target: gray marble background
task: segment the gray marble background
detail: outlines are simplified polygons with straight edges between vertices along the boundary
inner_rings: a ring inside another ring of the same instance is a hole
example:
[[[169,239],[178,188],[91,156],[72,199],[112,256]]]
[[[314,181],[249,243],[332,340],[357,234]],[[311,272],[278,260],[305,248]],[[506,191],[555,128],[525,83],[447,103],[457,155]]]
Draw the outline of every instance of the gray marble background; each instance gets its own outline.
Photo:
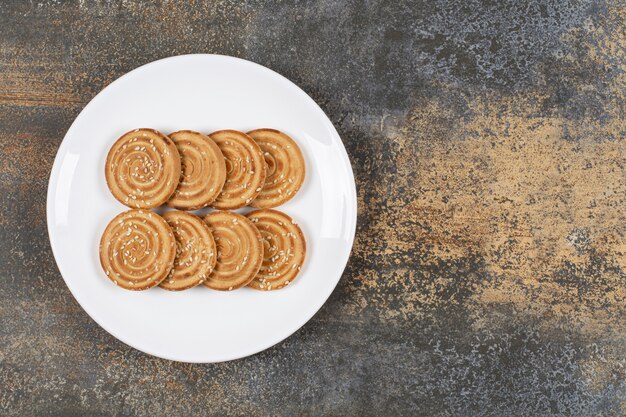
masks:
[[[624,114],[626,55],[626,8],[621,1],[398,0],[295,2],[60,1],[0,2],[0,404],[0,416],[312,415],[358,416],[620,416],[626,414],[626,130]],[[354,166],[359,201],[359,222],[353,255],[335,292],[316,316],[289,339],[253,357],[222,364],[192,365],[157,359],[125,346],[96,325],[75,302],[57,270],[48,241],[45,216],[47,182],[55,153],[68,127],[88,101],[107,84],[137,66],[171,55],[200,52],[233,55],[265,65],[293,80],[320,104],[340,132]]]

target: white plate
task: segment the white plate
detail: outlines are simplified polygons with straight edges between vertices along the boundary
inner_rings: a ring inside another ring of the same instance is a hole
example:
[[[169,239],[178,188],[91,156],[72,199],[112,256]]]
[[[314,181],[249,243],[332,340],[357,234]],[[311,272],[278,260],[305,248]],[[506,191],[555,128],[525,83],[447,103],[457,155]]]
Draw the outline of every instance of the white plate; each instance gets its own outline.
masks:
[[[219,362],[248,356],[272,346],[295,332],[315,314],[333,291],[346,265],[354,238],[357,214],[355,185],[349,159],[339,136],[329,119],[309,96],[284,77],[260,65],[236,58],[214,55],[186,55],[159,60],[129,72],[101,91],[83,110],[69,129],[57,153],[50,179],[47,200],[47,220],[52,249],[62,276],[77,301],[96,322],[119,340],[144,352],[167,359],[188,362]],[[104,177],[104,161],[110,146],[125,132],[136,127],[152,127],[164,132],[186,129],[208,132],[229,128],[245,131],[261,127],[272,127],[288,133],[300,144],[307,163],[307,175],[303,187],[293,200],[278,208],[298,221],[307,239],[307,258],[299,277],[288,287],[279,291],[261,292],[246,288],[226,293],[199,287],[180,292],[171,292],[156,288],[141,292],[125,291],[111,283],[101,269],[98,256],[99,239],[108,222],[127,208],[115,200],[107,188]]]

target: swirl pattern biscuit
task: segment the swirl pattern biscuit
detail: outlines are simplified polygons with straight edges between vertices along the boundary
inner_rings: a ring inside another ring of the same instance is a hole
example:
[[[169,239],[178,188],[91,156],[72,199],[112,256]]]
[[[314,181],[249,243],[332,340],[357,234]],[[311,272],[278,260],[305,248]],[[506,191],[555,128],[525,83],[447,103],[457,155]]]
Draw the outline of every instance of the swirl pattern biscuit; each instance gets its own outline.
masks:
[[[261,190],[264,183],[266,166],[261,150],[255,141],[245,133],[233,130],[220,130],[209,135],[215,142],[224,156],[226,167],[226,180],[222,191],[217,198],[210,206],[222,210],[240,208],[253,201]]]
[[[270,208],[279,206],[292,199],[302,186],[305,176],[305,163],[303,155],[299,147],[294,140],[284,133],[277,130],[267,128],[254,130],[247,133],[260,147],[263,153],[266,164],[266,175],[265,182],[258,196],[251,202],[251,206],[257,208]]]
[[[166,136],[155,130],[154,129],[136,129],[125,134],[117,140],[108,153],[105,165],[105,176],[107,184],[114,197],[122,203],[133,208],[153,208],[165,203],[175,191],[179,181],[181,170],[181,163],[179,154],[173,142]]]
[[[211,232],[207,224],[200,218],[192,214],[179,211],[170,211],[165,213],[163,217],[172,229],[176,242],[176,255],[173,267],[166,279],[159,284],[162,288],[175,291],[191,288],[203,282],[211,274],[216,262],[216,246]]]
[[[217,248],[217,262],[213,272],[203,284],[207,287],[218,290],[233,290],[244,286],[252,281],[260,269],[263,258],[263,249],[260,233],[251,221],[245,217],[233,212],[216,211],[208,214],[204,219],[213,234]]]
[[[139,209],[133,209],[120,214],[111,221],[106,228],[101,238],[99,250],[101,264],[108,278],[120,287],[131,290],[144,290],[158,285],[169,273],[173,266],[176,253],[175,239],[171,229],[167,222],[157,214],[147,210]]]
[[[262,235],[264,250],[263,263],[256,277],[247,286],[260,290],[274,290],[282,288],[290,284],[296,277],[300,271],[306,255],[306,243],[302,231],[292,218],[285,214],[276,210],[264,209],[250,212],[246,215],[254,224]]]
[[[222,190],[226,177],[226,167],[224,158],[218,146],[208,137],[197,132],[186,130],[171,133],[169,137],[174,143],[181,157],[181,178],[173,196],[169,200],[167,204],[172,207],[182,210],[196,210],[207,206],[215,200]]]

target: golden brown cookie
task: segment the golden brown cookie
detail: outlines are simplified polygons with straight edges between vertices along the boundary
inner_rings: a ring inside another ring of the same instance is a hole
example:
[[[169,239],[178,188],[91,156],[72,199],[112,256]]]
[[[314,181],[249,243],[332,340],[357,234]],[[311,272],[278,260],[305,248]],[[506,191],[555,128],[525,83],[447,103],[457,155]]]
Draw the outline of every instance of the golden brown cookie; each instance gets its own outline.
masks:
[[[251,221],[245,217],[233,212],[218,211],[207,214],[204,218],[213,234],[217,248],[217,262],[213,272],[203,284],[207,287],[218,290],[233,290],[247,285],[255,276],[260,269],[263,258],[263,249],[260,233]]]
[[[247,132],[260,147],[263,153],[266,164],[266,175],[265,182],[258,196],[249,205],[258,208],[270,208],[279,206],[294,197],[302,185],[305,177],[305,163],[303,155],[299,147],[294,140],[284,133],[277,130],[264,128]]]
[[[205,207],[214,201],[222,190],[226,177],[226,167],[224,157],[216,143],[203,134],[188,130],[183,130],[169,134],[170,138],[175,144],[181,158],[181,179],[174,194],[167,203],[171,207],[183,210],[194,210]]]
[[[172,229],[176,242],[176,255],[173,267],[166,279],[160,283],[160,287],[169,290],[182,290],[191,288],[203,282],[211,274],[216,262],[216,246],[211,232],[207,224],[200,218],[190,213],[178,211],[170,211],[165,213],[163,217]]]
[[[300,228],[291,217],[279,211],[270,209],[263,209],[250,212],[246,215],[254,224],[262,235],[264,250],[263,263],[257,275],[247,286],[260,290],[274,290],[282,288],[290,284],[296,277],[300,271],[306,255],[306,244],[304,236]]]
[[[158,285],[169,273],[173,266],[176,253],[175,239],[170,227],[162,217],[148,210],[138,209],[133,209],[120,214],[111,221],[106,228],[100,242],[99,252],[101,264],[108,278],[120,287],[131,290],[144,290]]]
[[[105,165],[105,176],[107,184],[114,197],[125,205],[134,208],[149,208],[156,207],[166,202],[177,188],[181,172],[181,163],[179,154],[173,142],[166,136],[155,130],[154,129],[136,129],[125,134],[115,142],[108,154]]]
[[[221,130],[208,135],[217,144],[225,158],[226,170],[226,180],[221,193],[210,206],[220,209],[234,209],[242,207],[254,200],[261,190],[265,180],[265,164],[261,150],[254,140],[243,132],[232,130]]]

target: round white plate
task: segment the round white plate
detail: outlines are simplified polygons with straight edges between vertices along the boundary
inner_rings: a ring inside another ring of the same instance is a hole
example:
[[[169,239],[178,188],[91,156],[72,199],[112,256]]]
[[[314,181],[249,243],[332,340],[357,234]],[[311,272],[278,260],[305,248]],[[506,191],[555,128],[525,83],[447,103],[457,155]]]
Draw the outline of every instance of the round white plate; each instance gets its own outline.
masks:
[[[347,263],[355,232],[357,211],[355,185],[349,160],[339,135],[326,115],[310,97],[286,78],[260,65],[236,58],[214,55],[186,55],[159,60],[129,72],[101,91],[83,110],[69,129],[57,153],[50,179],[47,200],[48,231],[56,262],[69,289],[85,311],[102,327],[121,341],[144,352],[167,359],[188,362],[219,362],[244,357],[261,351],[283,340],[305,324],[320,308],[334,289]],[[191,129],[207,133],[227,128],[245,131],[262,127],[276,128],[292,136],[300,146],[306,159],[307,175],[302,188],[293,200],[278,208],[298,221],[307,239],[307,258],[299,276],[289,287],[278,291],[262,292],[246,288],[226,293],[199,287],[180,292],[171,292],[156,288],[140,292],[125,291],[107,279],[100,266],[98,254],[99,239],[108,222],[127,208],[115,200],[107,188],[104,177],[104,163],[109,148],[122,133],[138,127],[151,127],[166,133],[181,129]]]

